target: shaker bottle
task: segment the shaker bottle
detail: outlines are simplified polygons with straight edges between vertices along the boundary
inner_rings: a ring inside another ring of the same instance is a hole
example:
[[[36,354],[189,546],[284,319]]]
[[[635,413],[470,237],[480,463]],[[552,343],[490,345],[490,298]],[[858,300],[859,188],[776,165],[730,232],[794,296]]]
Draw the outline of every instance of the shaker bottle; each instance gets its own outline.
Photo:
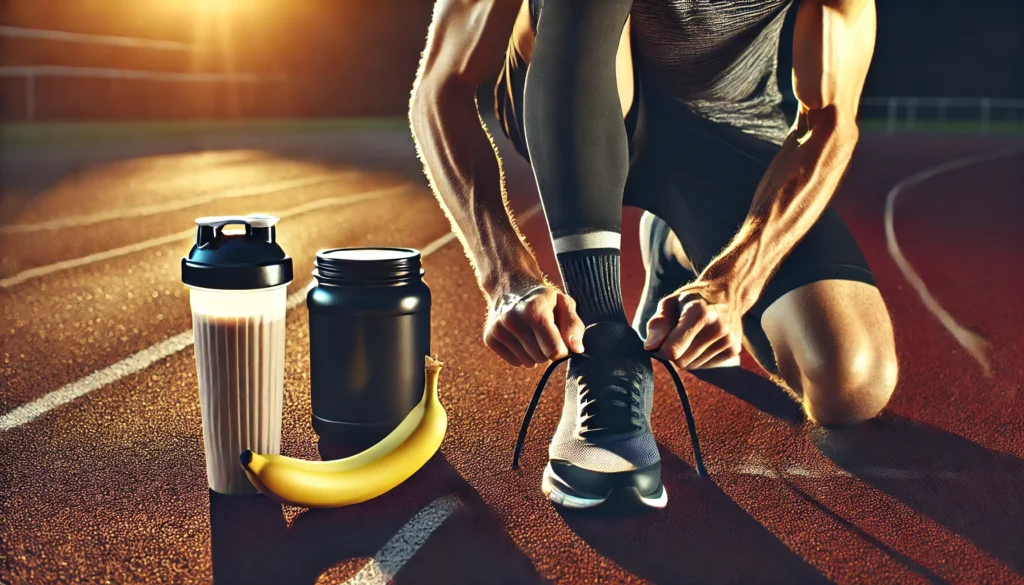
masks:
[[[276,242],[276,218],[263,215],[199,217],[196,243],[182,262],[182,281],[189,286],[208,482],[210,489],[218,493],[235,495],[256,493],[239,462],[240,453],[247,449],[262,453],[279,454],[282,416],[287,284],[292,280],[292,261]],[[239,226],[245,230],[224,231],[227,226]]]
[[[356,446],[373,444],[383,438],[397,426],[421,399],[424,385],[424,357],[430,353],[430,290],[422,279],[421,256],[419,250],[404,248],[345,248],[320,251],[316,257],[314,274],[317,284],[306,294],[309,313],[312,426],[324,442]]]

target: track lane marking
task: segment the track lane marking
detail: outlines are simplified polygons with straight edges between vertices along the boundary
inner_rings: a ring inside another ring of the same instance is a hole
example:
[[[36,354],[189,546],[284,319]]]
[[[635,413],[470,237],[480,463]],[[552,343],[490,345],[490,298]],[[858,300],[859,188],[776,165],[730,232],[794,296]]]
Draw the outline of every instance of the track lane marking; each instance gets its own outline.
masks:
[[[310,177],[303,177],[261,185],[229,189],[189,198],[148,205],[117,209],[56,219],[43,222],[0,226],[0,233],[23,233],[85,226],[111,220],[136,218],[198,206],[209,202],[242,197],[265,195],[304,187],[341,181],[356,173],[352,172],[335,175],[318,175]]]
[[[162,341],[108,367],[98,371],[48,394],[36,400],[16,408],[0,417],[0,431],[7,431],[27,423],[58,407],[73,401],[78,398],[129,375],[133,374],[166,357],[183,350],[193,344],[192,331],[189,330]]]
[[[7,431],[21,426],[38,418],[52,410],[146,368],[160,360],[177,353],[191,346],[194,342],[193,331],[190,329],[138,352],[109,366],[68,384],[37,399],[0,416],[0,431]],[[445,245],[456,239],[455,232],[449,232],[425,245],[421,250],[421,256],[425,258],[439,250]],[[314,285],[315,281],[290,294],[286,300],[289,311],[303,302],[310,287]],[[520,221],[525,225],[542,207],[538,204],[531,208],[522,215]]]
[[[195,227],[178,233],[159,237],[85,256],[29,269],[0,280],[0,288],[9,288],[50,274],[99,262],[194,237]],[[401,185],[349,195],[330,197],[313,201],[279,212],[268,212],[282,219],[336,205],[344,205],[356,203],[374,197],[381,196],[409,188],[413,183],[406,183]]]
[[[897,182],[887,194],[884,215],[886,241],[889,253],[906,280],[918,294],[927,310],[936,317],[962,348],[978,362],[986,376],[991,376],[991,366],[987,356],[988,340],[963,326],[939,304],[928,289],[923,280],[904,256],[895,236],[894,219],[894,210],[897,197],[909,187],[919,184],[941,174],[997,159],[1024,153],[1024,147],[1011,147],[952,160],[914,173]]]
[[[843,469],[825,471],[790,465],[785,467],[775,468],[756,463],[743,463],[731,469],[718,470],[718,473],[739,475],[758,476],[777,480],[786,477],[799,477],[815,479],[825,479],[848,478],[861,479],[868,478],[875,479],[917,481],[924,480],[940,480],[947,481],[968,480],[971,474],[955,471],[912,469],[905,469],[882,466],[863,466],[850,471]]]
[[[6,431],[23,425],[43,415],[51,410],[142,370],[163,359],[194,345],[193,329],[190,329],[149,347],[94,373],[62,387],[38,399],[18,407],[0,417],[0,431]],[[289,310],[303,302],[310,286],[308,285],[287,296],[287,306]]]
[[[377,551],[369,562],[353,576],[345,582],[345,585],[384,585],[391,582],[400,569],[414,556],[437,528],[441,526],[460,505],[459,499],[452,495],[447,495],[439,498],[420,511]]]

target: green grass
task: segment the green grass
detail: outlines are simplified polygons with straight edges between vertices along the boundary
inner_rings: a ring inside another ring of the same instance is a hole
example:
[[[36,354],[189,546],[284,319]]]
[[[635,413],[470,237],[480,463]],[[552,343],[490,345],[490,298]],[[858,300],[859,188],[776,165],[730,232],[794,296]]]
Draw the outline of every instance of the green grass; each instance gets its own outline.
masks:
[[[904,120],[900,120],[895,129],[896,134],[924,133],[933,134],[970,135],[982,135],[980,121],[953,121],[917,120],[912,127]],[[989,123],[988,135],[1017,135],[1024,134],[1024,121],[994,121]],[[888,127],[886,120],[877,119],[859,120],[860,128],[864,131],[875,133],[885,133]]]
[[[403,118],[336,118],[332,119],[294,119],[227,121],[223,120],[195,121],[89,122],[4,123],[0,131],[0,142],[4,149],[69,146],[78,146],[160,138],[183,138],[207,136],[244,135],[278,135],[408,129],[408,121]]]
[[[0,127],[0,149],[6,150],[32,148],[78,147],[159,139],[183,139],[213,136],[247,135],[251,136],[354,132],[365,131],[404,131],[409,127],[405,118],[327,118],[323,119],[288,119],[232,121],[218,120],[194,121],[96,122],[5,123]],[[977,122],[955,121],[945,122],[922,120],[909,127],[904,119],[896,128],[897,134],[920,133],[962,135],[981,135],[980,126]],[[989,135],[1024,135],[1024,121],[1016,122],[999,121],[990,123]],[[886,120],[860,120],[861,130],[874,133],[887,132]]]

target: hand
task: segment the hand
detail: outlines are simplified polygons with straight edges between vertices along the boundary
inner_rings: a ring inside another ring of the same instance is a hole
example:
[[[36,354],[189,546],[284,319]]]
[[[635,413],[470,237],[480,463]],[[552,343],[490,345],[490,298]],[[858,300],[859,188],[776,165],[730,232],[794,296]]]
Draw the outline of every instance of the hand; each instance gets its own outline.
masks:
[[[658,349],[658,354],[674,363],[679,370],[715,367],[739,355],[742,341],[742,311],[721,288],[698,280],[661,300],[658,311],[648,322],[648,336],[644,346],[649,350]]]
[[[498,299],[490,312],[484,335],[485,344],[511,365],[529,367],[569,355],[569,348],[576,353],[583,353],[582,339],[585,326],[577,315],[575,301],[558,289],[549,285],[539,285],[521,295],[507,294]]]

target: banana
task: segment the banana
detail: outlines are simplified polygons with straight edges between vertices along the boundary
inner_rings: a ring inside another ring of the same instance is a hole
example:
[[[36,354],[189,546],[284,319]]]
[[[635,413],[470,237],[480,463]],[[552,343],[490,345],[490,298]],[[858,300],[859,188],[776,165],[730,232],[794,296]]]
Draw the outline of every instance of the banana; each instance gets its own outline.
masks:
[[[423,466],[438,450],[447,430],[447,414],[438,397],[438,379],[443,363],[426,355],[424,392],[422,399],[397,428],[375,445],[360,453],[343,459],[328,461],[309,461],[278,455],[263,455],[244,450],[240,459],[249,479],[260,492],[283,503],[310,508],[333,508],[360,503],[384,494],[405,481]]]

